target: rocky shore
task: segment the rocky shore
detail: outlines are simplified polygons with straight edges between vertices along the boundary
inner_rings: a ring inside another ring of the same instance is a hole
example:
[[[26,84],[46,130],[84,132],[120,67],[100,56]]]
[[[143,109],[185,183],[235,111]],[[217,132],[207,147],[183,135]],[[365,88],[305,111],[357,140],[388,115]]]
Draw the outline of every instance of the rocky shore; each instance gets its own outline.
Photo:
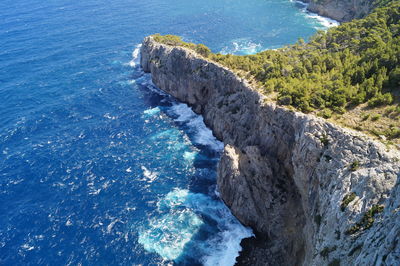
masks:
[[[328,17],[332,19],[336,20],[340,22],[346,22],[355,19],[361,18],[370,13],[373,8],[373,1],[359,0],[305,0],[301,1],[308,4],[307,10],[311,12],[316,13],[321,16]]]
[[[243,251],[237,260],[240,265],[396,265],[400,259],[400,246],[398,242],[400,235],[400,155],[398,151],[388,149],[382,144],[374,141],[359,132],[339,127],[320,118],[286,109],[264,99],[247,81],[238,77],[228,69],[204,58],[189,49],[161,44],[148,37],[143,42],[141,50],[141,64],[145,72],[150,72],[155,85],[183,102],[188,103],[195,112],[203,115],[205,123],[212,129],[215,136],[226,144],[218,168],[218,186],[222,198],[232,212],[244,225],[249,226],[254,230],[256,237],[242,241]]]

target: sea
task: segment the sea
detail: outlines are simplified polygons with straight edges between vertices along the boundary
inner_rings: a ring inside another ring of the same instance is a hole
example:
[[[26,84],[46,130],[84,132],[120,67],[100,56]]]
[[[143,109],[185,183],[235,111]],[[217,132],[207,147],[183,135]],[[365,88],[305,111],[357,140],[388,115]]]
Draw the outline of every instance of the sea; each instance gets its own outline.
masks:
[[[240,249],[240,240],[252,235],[251,229],[242,226],[220,199],[216,185],[216,169],[223,145],[204,124],[202,117],[194,113],[191,108],[159,90],[152,82],[150,74],[144,74],[139,63],[141,42],[145,36],[156,33],[180,35],[186,41],[203,43],[217,53],[251,54],[267,49],[275,49],[295,42],[299,38],[307,39],[318,30],[323,30],[338,23],[306,12],[303,3],[286,0],[89,0],[82,1],[64,0],[1,0],[0,5],[0,265],[233,265]]]

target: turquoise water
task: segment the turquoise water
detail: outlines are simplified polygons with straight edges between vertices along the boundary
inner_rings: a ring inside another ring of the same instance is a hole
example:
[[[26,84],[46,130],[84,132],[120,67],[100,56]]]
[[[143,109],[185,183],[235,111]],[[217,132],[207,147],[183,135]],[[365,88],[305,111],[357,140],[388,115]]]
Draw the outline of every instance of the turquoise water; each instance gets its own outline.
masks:
[[[242,0],[196,1],[184,0],[111,1],[97,0],[77,1],[1,0],[0,8],[0,265],[155,265],[182,264],[232,265],[240,248],[240,239],[251,235],[251,231],[241,226],[219,199],[216,190],[216,168],[222,145],[204,125],[201,117],[194,114],[190,108],[158,90],[138,65],[139,44],[146,35],[157,33],[169,33],[181,35],[185,40],[204,43],[216,52],[244,54],[281,46],[296,41],[298,37],[306,38],[324,26],[309,14],[304,13],[300,4],[282,0]]]

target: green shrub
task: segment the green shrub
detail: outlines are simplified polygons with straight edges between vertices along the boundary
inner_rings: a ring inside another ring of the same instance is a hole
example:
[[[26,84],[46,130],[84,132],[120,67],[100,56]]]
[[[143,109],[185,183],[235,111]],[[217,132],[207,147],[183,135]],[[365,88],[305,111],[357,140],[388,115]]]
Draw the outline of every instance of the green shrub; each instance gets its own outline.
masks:
[[[394,106],[390,106],[385,110],[385,114],[388,115],[396,111],[396,107]]]
[[[327,135],[325,134],[323,134],[320,138],[321,143],[325,146],[328,146],[329,144],[329,140]]]
[[[251,79],[262,85],[261,92],[268,94],[274,91],[278,95],[277,99],[279,104],[292,106],[303,112],[307,113],[315,110],[321,117],[330,118],[334,113],[341,114],[346,113],[346,108],[352,108],[367,102],[370,107],[374,107],[390,104],[394,101],[398,101],[398,90],[400,86],[400,59],[398,55],[400,48],[399,20],[400,0],[374,0],[377,8],[365,18],[349,22],[325,31],[318,31],[307,44],[300,40],[295,44],[275,50],[268,50],[252,55],[246,56],[214,54],[204,45],[198,45],[183,42],[179,37],[170,35],[153,35],[155,40],[166,44],[186,47],[227,67],[244,77]],[[400,105],[395,110],[400,114]],[[375,121],[380,117],[374,116]],[[365,116],[364,121],[370,118]]]
[[[375,107],[383,105],[388,105],[392,103],[393,102],[393,98],[391,94],[390,93],[387,93],[383,94],[379,94],[372,98],[368,101],[368,106],[371,107]]]
[[[384,135],[389,139],[391,139],[400,138],[400,129],[399,127],[395,128],[397,127],[392,127],[390,128],[384,132]]]
[[[278,103],[281,105],[291,105],[292,103],[292,97],[289,95],[283,95],[278,98]]]
[[[368,120],[368,119],[370,116],[369,112],[368,114],[362,114],[361,116],[361,120],[364,121]]]
[[[372,121],[376,121],[380,119],[381,117],[381,115],[379,114],[374,114],[371,118]]]
[[[333,113],[332,110],[326,108],[324,109],[318,113],[318,115],[326,119],[327,119],[331,118]]]
[[[198,44],[195,49],[196,52],[205,57],[209,57],[210,53],[211,55],[211,50],[206,46],[203,44]]]
[[[166,35],[154,34],[152,36],[155,41],[169,45],[176,46],[182,46],[184,43],[181,38],[181,37],[173,35]]]
[[[354,171],[358,170],[360,165],[359,161],[355,160],[357,161],[353,161],[350,166],[350,170],[353,171]]]
[[[380,213],[384,210],[384,206],[380,205],[373,205],[363,216],[361,220],[347,230],[346,233],[348,235],[355,234],[356,232],[363,231],[368,229],[373,226],[374,220],[374,216],[379,213]]]
[[[342,201],[341,206],[341,211],[343,212],[349,204],[350,203],[356,198],[356,194],[353,192],[351,193],[350,193],[346,195],[345,196]]]

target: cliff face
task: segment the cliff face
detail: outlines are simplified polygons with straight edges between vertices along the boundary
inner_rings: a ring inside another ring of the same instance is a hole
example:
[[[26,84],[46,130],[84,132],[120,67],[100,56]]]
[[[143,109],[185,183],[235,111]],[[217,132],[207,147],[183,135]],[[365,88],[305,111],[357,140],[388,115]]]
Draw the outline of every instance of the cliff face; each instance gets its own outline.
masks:
[[[353,19],[361,18],[370,13],[373,7],[373,0],[307,0],[303,2],[309,3],[307,10],[318,14],[324,16],[331,18],[340,22],[344,22],[349,21]]]
[[[239,78],[229,70],[215,63],[211,62],[184,48],[167,46],[154,41],[150,36],[144,40],[141,52],[141,64],[145,72],[151,72],[154,84],[171,95],[192,106],[195,112],[202,114],[206,123],[213,131],[216,137],[224,141],[225,147],[218,169],[218,184],[221,196],[232,212],[242,223],[253,228],[257,239],[248,242],[245,254],[238,260],[243,264],[254,265],[322,265],[340,260],[341,265],[367,265],[385,263],[390,266],[400,261],[400,247],[398,241],[400,234],[400,188],[399,184],[400,156],[397,151],[387,151],[384,145],[372,141],[362,134],[336,126],[313,116],[287,110],[272,103],[263,103],[263,96],[256,92],[246,81]],[[384,205],[383,212],[374,211],[373,205]],[[348,204],[343,204],[345,198],[352,199]]]

